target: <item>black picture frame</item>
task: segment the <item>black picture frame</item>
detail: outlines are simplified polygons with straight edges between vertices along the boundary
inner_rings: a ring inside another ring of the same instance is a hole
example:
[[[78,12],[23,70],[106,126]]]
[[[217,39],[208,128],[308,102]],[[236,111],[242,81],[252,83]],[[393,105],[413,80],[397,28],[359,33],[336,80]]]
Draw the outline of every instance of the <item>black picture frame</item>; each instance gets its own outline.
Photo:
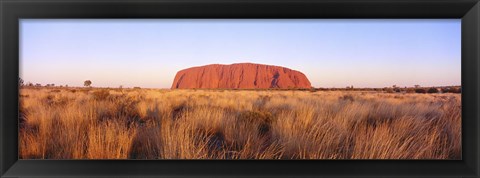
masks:
[[[104,177],[108,176],[141,177],[151,176],[166,177],[243,177],[247,176],[258,177],[377,177],[381,176],[412,177],[476,177],[480,175],[479,152],[479,96],[480,5],[478,0],[254,0],[123,0],[37,0],[0,0],[1,31],[0,62],[1,71],[0,89],[0,177]],[[19,20],[23,18],[146,18],[265,18],[286,18],[290,19],[303,18],[382,18],[405,19],[426,18],[430,19],[445,18],[461,18],[462,36],[462,116],[462,160],[291,160],[274,161],[270,160],[18,160],[18,89],[19,57]]]

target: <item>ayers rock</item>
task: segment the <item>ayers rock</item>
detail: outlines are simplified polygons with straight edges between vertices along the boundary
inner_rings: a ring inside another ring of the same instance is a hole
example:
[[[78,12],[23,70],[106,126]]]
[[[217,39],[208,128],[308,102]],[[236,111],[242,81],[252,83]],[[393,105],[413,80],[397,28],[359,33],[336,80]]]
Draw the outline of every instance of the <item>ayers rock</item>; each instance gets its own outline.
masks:
[[[305,75],[301,72],[283,67],[277,66],[249,63],[239,63],[230,65],[214,64],[189,68],[179,71],[176,75],[172,85],[172,89],[194,89],[192,88],[203,89],[260,89],[277,88],[281,89],[298,88],[311,88],[311,84]]]

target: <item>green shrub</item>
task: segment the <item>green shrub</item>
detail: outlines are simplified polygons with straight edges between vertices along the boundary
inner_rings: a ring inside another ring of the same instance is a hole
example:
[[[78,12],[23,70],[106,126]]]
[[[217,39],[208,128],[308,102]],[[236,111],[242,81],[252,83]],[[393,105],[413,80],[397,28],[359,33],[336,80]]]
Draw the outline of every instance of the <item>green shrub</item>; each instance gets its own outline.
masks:
[[[454,87],[450,88],[446,88],[443,90],[445,94],[446,93],[461,93],[461,88],[459,87]]]
[[[416,90],[415,88],[415,93],[426,93],[426,90],[422,88],[417,88]]]
[[[440,91],[436,88],[432,88],[434,87],[428,89],[428,93],[437,93]]]

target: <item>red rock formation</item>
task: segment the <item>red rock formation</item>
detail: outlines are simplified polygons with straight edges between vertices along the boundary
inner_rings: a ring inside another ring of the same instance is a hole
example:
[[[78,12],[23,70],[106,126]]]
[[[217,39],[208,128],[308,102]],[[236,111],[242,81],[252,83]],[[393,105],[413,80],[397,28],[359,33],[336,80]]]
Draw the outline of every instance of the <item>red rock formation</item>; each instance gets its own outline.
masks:
[[[236,64],[227,65],[215,64],[190,68],[179,71],[176,75],[171,89],[191,89],[195,88],[212,89],[220,88],[227,89],[257,89],[278,88],[282,89],[295,88],[311,88],[311,84],[307,78],[303,73],[283,67],[249,63],[240,63]]]

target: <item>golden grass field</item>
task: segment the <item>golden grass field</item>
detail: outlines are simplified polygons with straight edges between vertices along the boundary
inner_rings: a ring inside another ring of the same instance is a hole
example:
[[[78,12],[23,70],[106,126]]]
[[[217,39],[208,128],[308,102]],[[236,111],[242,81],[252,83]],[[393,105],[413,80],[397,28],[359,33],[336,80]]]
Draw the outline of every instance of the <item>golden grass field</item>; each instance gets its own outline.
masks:
[[[248,90],[185,90],[56,88],[31,88],[20,89],[20,112],[19,155],[21,159],[461,159],[461,95],[452,93],[442,94],[391,93],[361,91],[284,91],[264,90],[260,91]]]

